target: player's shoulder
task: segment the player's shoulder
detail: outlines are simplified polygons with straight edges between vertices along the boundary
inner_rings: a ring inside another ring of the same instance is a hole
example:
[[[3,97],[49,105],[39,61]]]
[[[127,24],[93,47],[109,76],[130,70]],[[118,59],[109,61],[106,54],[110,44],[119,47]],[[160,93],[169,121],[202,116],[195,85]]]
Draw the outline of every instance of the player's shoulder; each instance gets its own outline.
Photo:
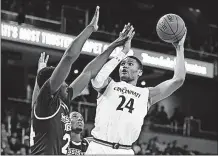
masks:
[[[138,93],[143,94],[143,96],[149,96],[149,88],[148,87],[134,86],[135,87],[131,89],[134,89],[135,88],[137,92],[140,92]]]
[[[43,85],[39,88],[39,92],[46,93],[45,92],[50,92],[51,87],[50,80],[51,79],[49,79],[45,81]],[[44,91],[44,92],[43,92],[43,91]]]
[[[133,86],[135,87],[142,90],[148,90],[149,88],[150,87],[140,86],[136,85],[138,86]]]
[[[58,100],[60,93],[60,89],[58,90],[54,93],[51,92],[51,87],[50,80],[48,79],[39,90],[38,92],[39,92],[37,97],[36,99],[37,103],[39,101],[44,101],[51,102],[53,103],[57,101],[55,100]]]
[[[82,139],[84,140],[84,141],[89,144],[90,142],[94,140],[93,137],[87,137]]]
[[[106,81],[104,83],[102,87],[98,89],[96,88],[94,88],[98,91],[98,95],[97,99],[99,99],[101,96],[102,95],[107,91],[105,90],[109,90],[111,87],[111,86],[115,81],[110,77],[108,77]]]
[[[109,76],[105,82],[104,87],[105,88],[107,88],[110,84],[115,83],[117,83],[110,77]]]

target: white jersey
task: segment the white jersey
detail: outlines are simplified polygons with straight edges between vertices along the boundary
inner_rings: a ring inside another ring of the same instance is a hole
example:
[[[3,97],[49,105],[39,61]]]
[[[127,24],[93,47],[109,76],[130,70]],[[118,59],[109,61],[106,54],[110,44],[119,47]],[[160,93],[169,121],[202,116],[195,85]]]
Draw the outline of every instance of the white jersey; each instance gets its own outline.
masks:
[[[97,99],[97,104],[95,122],[95,126],[91,133],[95,138],[114,143],[117,143],[125,145],[130,145],[138,139],[144,120],[144,118],[147,113],[147,107],[149,92],[148,88],[143,88],[134,86],[123,81],[119,82],[114,82],[116,81],[111,80],[103,94]]]

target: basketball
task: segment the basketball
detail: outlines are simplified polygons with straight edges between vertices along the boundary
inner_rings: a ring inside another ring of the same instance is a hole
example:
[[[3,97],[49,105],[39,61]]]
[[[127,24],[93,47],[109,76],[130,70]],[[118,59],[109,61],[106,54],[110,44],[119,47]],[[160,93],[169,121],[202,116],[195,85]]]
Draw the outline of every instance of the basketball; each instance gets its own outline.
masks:
[[[183,19],[179,16],[175,14],[167,14],[163,16],[159,19],[159,20],[157,24],[156,29],[158,35],[160,39],[166,42],[171,43],[177,42],[177,41],[181,40],[184,35],[186,31],[185,23],[184,23]]]

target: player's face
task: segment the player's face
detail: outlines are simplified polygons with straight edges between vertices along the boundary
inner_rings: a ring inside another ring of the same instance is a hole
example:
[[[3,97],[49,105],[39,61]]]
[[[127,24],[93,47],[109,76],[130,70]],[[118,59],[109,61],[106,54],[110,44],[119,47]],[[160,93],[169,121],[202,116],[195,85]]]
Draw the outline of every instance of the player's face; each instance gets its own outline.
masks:
[[[133,80],[138,79],[140,70],[139,67],[139,66],[136,60],[132,58],[128,57],[121,62],[119,70],[120,80],[128,82]]]
[[[84,121],[83,117],[80,113],[76,112],[72,112],[70,115],[71,122],[72,128],[72,130],[81,132],[84,128]]]

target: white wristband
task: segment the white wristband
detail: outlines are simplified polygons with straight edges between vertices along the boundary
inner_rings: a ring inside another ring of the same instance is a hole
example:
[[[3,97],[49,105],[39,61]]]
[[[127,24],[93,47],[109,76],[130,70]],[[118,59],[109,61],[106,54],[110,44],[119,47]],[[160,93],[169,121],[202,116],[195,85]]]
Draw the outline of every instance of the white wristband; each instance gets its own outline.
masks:
[[[121,51],[122,52],[118,52],[120,53],[114,58],[116,59],[120,62],[122,60],[126,57],[126,54],[125,53]]]

